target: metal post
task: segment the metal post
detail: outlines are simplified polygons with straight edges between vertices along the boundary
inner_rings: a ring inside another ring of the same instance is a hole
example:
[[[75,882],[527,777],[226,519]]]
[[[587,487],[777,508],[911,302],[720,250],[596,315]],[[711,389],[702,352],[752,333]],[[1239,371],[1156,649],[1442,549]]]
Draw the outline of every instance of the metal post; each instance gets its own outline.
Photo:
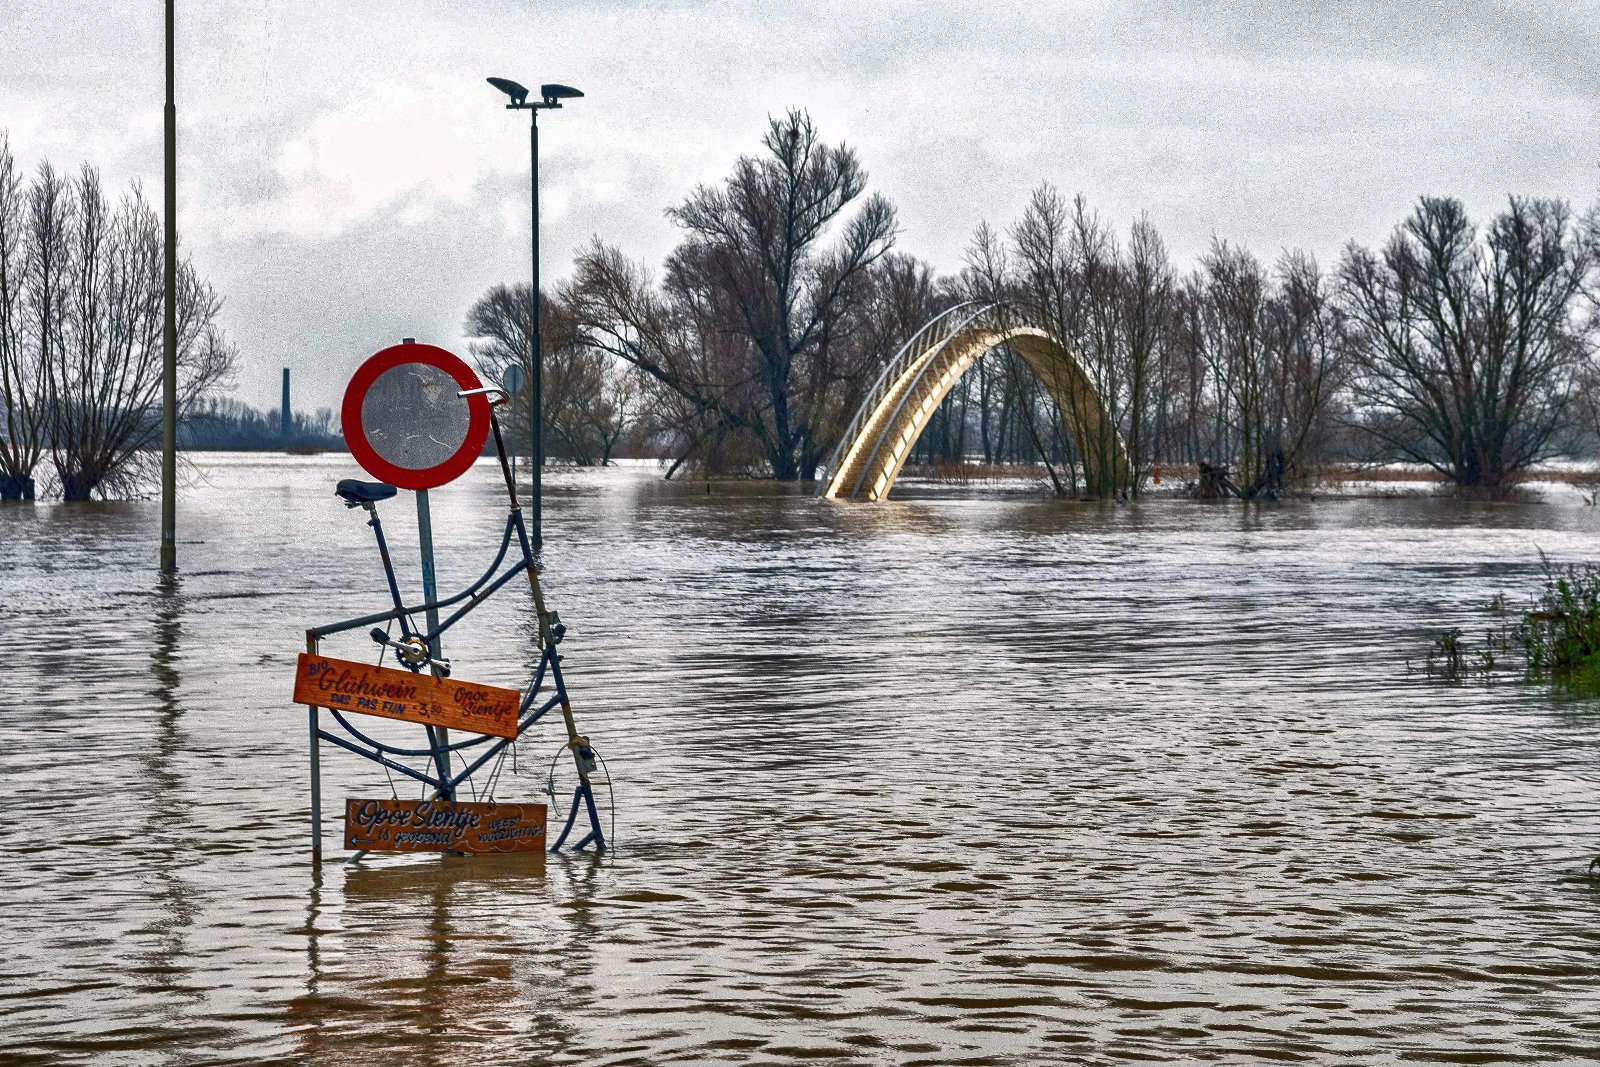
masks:
[[[176,421],[177,417],[176,362],[176,147],[174,29],[174,0],[165,0],[165,68],[166,94],[164,110],[164,230],[163,415],[161,487],[162,491],[160,565],[162,571],[177,570],[175,533],[176,477]]]
[[[531,474],[531,537],[536,552],[542,545],[542,375],[541,294],[540,290],[538,144],[537,109],[530,109],[531,201],[532,319],[532,345],[530,373]]]
[[[284,367],[282,371],[281,431],[281,437],[286,440],[291,436],[292,422],[290,407],[290,368]]]
[[[424,602],[428,605],[425,613],[427,629],[431,632],[438,628],[439,614],[436,606],[437,594],[431,527],[431,516],[428,489],[415,491]],[[427,730],[434,752],[435,764],[440,782],[440,795],[447,801],[454,799],[454,792],[450,785],[449,753],[445,750],[449,743],[448,729],[429,726]],[[430,657],[436,661],[441,659],[441,642],[437,636],[429,641]],[[439,676],[439,669],[436,665],[432,670],[435,676]]]
[[[311,808],[312,836],[312,860],[314,867],[319,867],[322,860],[322,835],[320,769],[319,706],[312,705],[308,707],[310,759]],[[320,642],[309,632],[307,638],[307,652],[314,656],[318,653]]]

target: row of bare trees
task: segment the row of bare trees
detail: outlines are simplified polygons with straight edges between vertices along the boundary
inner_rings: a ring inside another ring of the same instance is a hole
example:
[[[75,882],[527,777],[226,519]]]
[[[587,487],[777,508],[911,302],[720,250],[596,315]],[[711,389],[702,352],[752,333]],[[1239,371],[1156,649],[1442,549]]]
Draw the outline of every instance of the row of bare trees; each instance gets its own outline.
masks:
[[[1516,198],[1480,232],[1455,200],[1425,198],[1378,251],[1351,244],[1329,274],[1307,253],[1290,249],[1269,265],[1241,247],[1217,238],[1191,271],[1181,273],[1149,219],[1137,219],[1124,240],[1085,203],[1042,184],[1006,232],[980,225],[956,276],[937,279],[929,265],[894,250],[895,212],[882,197],[866,193],[866,173],[852,148],[825,144],[804,111],[771,119],[758,154],[741,158],[723,184],[698,188],[668,214],[684,233],[660,277],[598,239],[579,254],[571,280],[545,300],[546,415],[552,455],[602,462],[622,440],[659,447],[673,457],[668,476],[686,462],[712,473],[754,473],[786,480],[815,478],[874,378],[902,341],[939,310],[961,300],[989,306],[997,324],[1039,326],[1066,344],[1089,385],[1059,406],[1014,352],[998,347],[959,382],[929,423],[913,455],[926,462],[1042,462],[1061,495],[1139,493],[1162,463],[1200,469],[1202,492],[1270,498],[1326,460],[1404,460],[1432,467],[1462,486],[1499,491],[1540,460],[1574,447],[1585,411],[1600,430],[1594,294],[1600,227],[1594,214],[1579,220],[1559,201]],[[527,358],[527,291],[498,287],[474,306],[467,324],[480,357],[493,366]]]
[[[699,187],[668,213],[684,235],[660,276],[597,240],[579,254],[571,280],[546,298],[544,420],[549,455],[602,464],[621,448],[652,448],[709,473],[814,479],[873,380],[903,340],[940,309],[963,300],[991,307],[997,323],[1040,326],[1067,345],[1088,385],[1059,406],[1014,351],[997,347],[950,393],[917,444],[922,461],[1041,462],[1061,495],[1139,493],[1161,463],[1198,467],[1207,491],[1271,497],[1325,459],[1403,460],[1431,466],[1462,487],[1503,490],[1539,461],[1600,440],[1600,369],[1595,362],[1600,215],[1575,216],[1563,201],[1515,198],[1480,231],[1457,200],[1425,197],[1380,249],[1349,245],[1330,274],[1304,252],[1286,251],[1271,265],[1218,238],[1189,273],[1180,273],[1153,224],[1141,217],[1123,239],[1084,203],[1043,184],[1007,231],[980,226],[957,275],[938,279],[927,264],[895,250],[896,217],[848,146],[826,144],[802,110],[771,119],[758,154],[741,158],[724,183]],[[112,204],[92,167],[68,178],[46,164],[27,182],[0,137],[0,498],[29,497],[43,468],[68,500],[136,490],[147,474],[158,429],[161,341],[161,245],[158,219],[137,188]],[[179,401],[187,412],[229,373],[236,357],[216,325],[221,300],[185,263],[178,276]],[[526,286],[494,287],[468,313],[474,352],[491,372],[527,359],[531,335]],[[526,410],[514,414],[513,440],[526,440]]]
[[[276,451],[286,449],[315,451],[342,450],[345,444],[334,410],[326,405],[311,412],[293,411],[286,427],[279,408],[262,410],[231,396],[211,394],[195,405],[179,428],[179,447],[183,449],[223,451]]]
[[[137,491],[148,476],[160,430],[163,299],[161,230],[158,218],[137,187],[115,204],[107,198],[95,169],[86,166],[70,179],[44,163],[30,183],[22,179],[7,140],[0,136],[0,499],[32,498],[44,459],[63,498],[73,501]],[[221,301],[186,262],[178,271],[177,316],[180,411],[187,409],[230,372],[235,355],[215,324]]]
[[[1080,198],[1069,204],[1049,185],[1039,187],[1006,241],[985,226],[974,237],[957,290],[973,298],[1001,302],[1011,317],[1037,324],[1068,342],[1096,390],[1080,402],[1100,405],[1110,418],[1098,421],[1082,410],[1053,411],[1036,390],[1024,416],[1043,425],[1040,459],[1065,463],[1068,491],[1138,492],[1150,470],[1164,462],[1198,466],[1214,476],[1202,488],[1252,497],[1275,495],[1321,460],[1411,461],[1431,467],[1460,486],[1493,491],[1509,487],[1535,462],[1582,448],[1586,411],[1590,449],[1594,442],[1597,218],[1577,220],[1561,201],[1513,198],[1481,235],[1456,200],[1425,197],[1379,252],[1350,244],[1330,278],[1307,253],[1290,249],[1270,268],[1243,248],[1216,238],[1195,269],[1180,277],[1156,231],[1141,218],[1123,245]],[[1132,461],[1125,486],[1111,457],[1120,445]]]

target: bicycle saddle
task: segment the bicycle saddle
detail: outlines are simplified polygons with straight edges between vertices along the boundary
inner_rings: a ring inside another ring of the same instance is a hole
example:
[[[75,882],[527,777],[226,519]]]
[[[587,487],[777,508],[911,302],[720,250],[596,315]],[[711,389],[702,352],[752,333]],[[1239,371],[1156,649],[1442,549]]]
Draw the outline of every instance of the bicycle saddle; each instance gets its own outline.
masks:
[[[394,485],[380,482],[366,482],[354,479],[346,479],[338,482],[335,494],[345,502],[347,507],[355,507],[390,498],[396,495],[397,489]]]

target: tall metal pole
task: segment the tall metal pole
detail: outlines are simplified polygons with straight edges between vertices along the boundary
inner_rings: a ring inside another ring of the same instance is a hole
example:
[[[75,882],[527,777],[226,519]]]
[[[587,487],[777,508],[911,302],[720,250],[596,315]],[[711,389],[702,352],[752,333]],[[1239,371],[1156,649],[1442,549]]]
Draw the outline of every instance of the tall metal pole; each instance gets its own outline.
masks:
[[[160,569],[174,572],[177,568],[175,531],[176,523],[176,429],[177,413],[176,364],[176,139],[174,53],[174,0],[165,0],[165,68],[166,94],[164,111],[164,244],[163,386],[162,521],[160,548]]]
[[[531,466],[532,470],[531,495],[531,535],[535,551],[542,546],[542,365],[539,221],[538,135],[537,108],[530,110],[531,196],[532,328],[532,345],[530,377]]]
[[[539,228],[539,162],[537,112],[543,108],[560,108],[562,100],[583,97],[583,92],[569,86],[553,83],[540,85],[541,103],[528,103],[528,88],[508,79],[490,76],[486,81],[510,97],[507,110],[530,110],[530,194],[531,216],[531,350],[529,354],[531,466],[531,539],[536,553],[542,544],[542,348]]]

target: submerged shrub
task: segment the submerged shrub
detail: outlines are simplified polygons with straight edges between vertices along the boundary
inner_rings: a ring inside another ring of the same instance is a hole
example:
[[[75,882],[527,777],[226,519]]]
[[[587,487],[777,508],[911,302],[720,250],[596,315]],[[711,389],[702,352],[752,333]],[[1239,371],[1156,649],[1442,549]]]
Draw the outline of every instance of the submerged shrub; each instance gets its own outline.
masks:
[[[1589,692],[1600,693],[1600,568],[1593,564],[1569,565],[1563,569],[1554,568],[1541,552],[1545,573],[1543,587],[1533,605],[1513,631],[1525,657],[1529,677],[1558,681]]]
[[[1451,681],[1460,680],[1470,672],[1470,665],[1464,650],[1460,628],[1451,628],[1438,635],[1427,657],[1426,670],[1429,677],[1436,676]]]
[[[1426,674],[1448,681],[1461,681],[1474,674],[1489,674],[1498,664],[1498,656],[1508,651],[1509,646],[1503,635],[1491,630],[1487,632],[1483,646],[1473,650],[1459,628],[1451,628],[1440,633],[1435,639],[1426,659]]]
[[[1481,646],[1464,637],[1461,628],[1451,628],[1436,634],[1426,660],[1426,674],[1447,681],[1461,681],[1473,675],[1490,675],[1503,661],[1512,662],[1519,653],[1527,680],[1562,684],[1587,695],[1600,696],[1600,564],[1578,564],[1556,567],[1540,552],[1544,575],[1541,591],[1515,623],[1486,630]],[[1504,597],[1497,595],[1490,604],[1497,613],[1505,611]]]

